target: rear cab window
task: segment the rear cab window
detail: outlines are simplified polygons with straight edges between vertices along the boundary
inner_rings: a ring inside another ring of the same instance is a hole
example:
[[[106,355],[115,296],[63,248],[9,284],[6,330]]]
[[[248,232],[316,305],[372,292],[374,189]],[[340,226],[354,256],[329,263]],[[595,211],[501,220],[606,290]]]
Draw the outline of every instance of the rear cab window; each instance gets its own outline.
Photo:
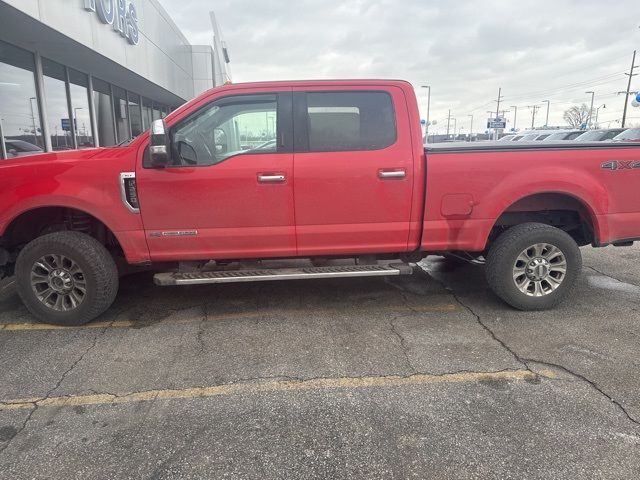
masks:
[[[296,126],[302,126],[305,131],[302,135],[296,135],[298,141],[296,151],[324,152],[381,150],[394,144],[397,139],[396,116],[391,95],[385,91],[330,91],[328,92],[306,92],[297,96],[297,105],[298,119],[307,121],[296,122]]]

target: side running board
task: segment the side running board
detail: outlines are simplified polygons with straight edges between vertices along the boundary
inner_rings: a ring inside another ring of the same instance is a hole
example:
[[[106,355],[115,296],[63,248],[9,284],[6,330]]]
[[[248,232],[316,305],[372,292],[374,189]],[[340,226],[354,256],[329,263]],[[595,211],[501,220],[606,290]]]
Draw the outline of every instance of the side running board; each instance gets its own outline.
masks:
[[[387,265],[365,265],[289,268],[253,270],[227,270],[196,272],[175,272],[159,273],[154,276],[154,283],[161,286],[203,284],[266,281],[329,278],[360,277],[412,275],[412,268],[409,264],[400,263]]]

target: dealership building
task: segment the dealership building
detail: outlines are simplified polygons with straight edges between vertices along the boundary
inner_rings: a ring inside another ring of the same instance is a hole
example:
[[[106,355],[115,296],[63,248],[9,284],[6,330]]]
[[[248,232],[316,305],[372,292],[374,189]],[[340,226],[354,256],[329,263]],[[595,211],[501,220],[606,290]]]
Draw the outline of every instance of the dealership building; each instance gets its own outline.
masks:
[[[212,13],[212,45],[191,45],[157,0],[0,0],[0,159],[12,158],[38,152],[115,145],[145,131],[154,119],[162,118],[173,109],[206,90],[229,80],[229,56]],[[209,12],[191,12],[200,16]]]

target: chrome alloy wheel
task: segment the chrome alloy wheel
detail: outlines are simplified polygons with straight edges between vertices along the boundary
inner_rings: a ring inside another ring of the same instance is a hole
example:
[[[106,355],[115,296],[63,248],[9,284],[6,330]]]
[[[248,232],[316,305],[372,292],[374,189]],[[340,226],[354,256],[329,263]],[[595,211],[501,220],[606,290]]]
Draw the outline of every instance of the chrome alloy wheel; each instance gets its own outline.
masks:
[[[42,257],[32,265],[30,278],[31,286],[38,300],[51,309],[58,311],[70,311],[78,307],[86,297],[86,282],[84,273],[76,262],[66,256],[58,254],[50,254]]]
[[[515,262],[513,268],[513,278],[516,285],[519,290],[528,296],[539,297],[547,295],[553,292],[561,285],[567,274],[567,262],[564,253],[557,247],[553,245],[545,243],[539,243],[529,247],[520,253]]]

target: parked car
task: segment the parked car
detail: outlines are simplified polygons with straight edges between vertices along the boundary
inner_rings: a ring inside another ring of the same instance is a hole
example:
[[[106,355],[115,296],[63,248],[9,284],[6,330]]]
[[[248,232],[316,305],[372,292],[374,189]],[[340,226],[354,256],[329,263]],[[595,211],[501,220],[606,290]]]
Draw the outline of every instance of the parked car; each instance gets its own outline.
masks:
[[[631,141],[635,142],[640,141],[640,128],[631,128],[621,133],[614,137],[612,141],[617,142],[627,142]]]
[[[585,132],[578,136],[574,139],[575,141],[590,142],[595,142],[611,140],[616,136],[626,130],[622,128],[616,129],[604,129],[592,130]]]
[[[5,139],[5,146],[8,158],[12,158],[25,156],[39,153],[43,153],[43,150],[38,146],[28,142],[22,140],[10,139]]]
[[[520,133],[520,138],[513,140],[516,141],[522,141],[526,142],[531,141],[539,141],[543,140],[553,133],[557,133],[559,130],[526,130]]]
[[[567,297],[579,278],[582,262],[579,246],[629,245],[640,238],[640,197],[632,177],[611,174],[611,166],[638,160],[640,146],[612,143],[596,150],[587,144],[571,143],[561,150],[544,148],[542,142],[501,145],[495,142],[422,145],[419,112],[413,87],[406,81],[342,80],[235,84],[214,88],[153,123],[151,130],[118,147],[46,153],[0,162],[0,276],[15,275],[16,290],[29,311],[42,322],[79,326],[99,316],[114,302],[120,273],[129,264],[156,270],[153,281],[160,286],[411,274],[413,265],[427,255],[465,252],[464,256],[485,259],[486,280],[496,295],[515,308],[529,311],[551,308]],[[270,151],[241,149],[241,139],[272,115],[277,142]],[[317,265],[336,258],[349,265]],[[220,290],[211,295],[229,295],[233,290]]]
[[[583,130],[571,130],[567,131],[558,132],[551,134],[544,139],[545,142],[558,141],[575,140],[579,136],[586,132]]]

